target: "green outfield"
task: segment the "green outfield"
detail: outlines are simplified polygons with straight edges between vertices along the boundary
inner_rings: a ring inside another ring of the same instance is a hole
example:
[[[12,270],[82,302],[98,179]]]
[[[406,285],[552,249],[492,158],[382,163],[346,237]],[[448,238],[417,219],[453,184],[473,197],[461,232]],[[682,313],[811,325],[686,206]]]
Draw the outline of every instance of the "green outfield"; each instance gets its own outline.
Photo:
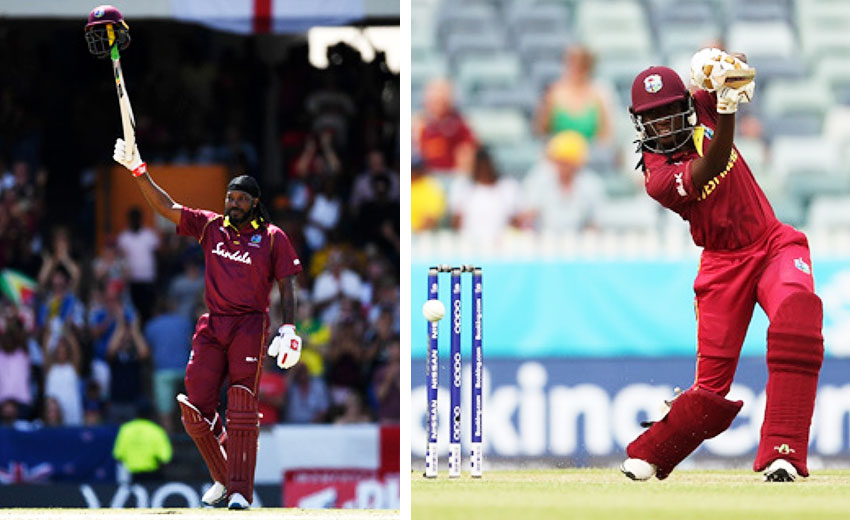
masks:
[[[253,520],[273,520],[292,519],[315,520],[350,520],[399,519],[399,510],[365,510],[321,509],[315,510],[271,508],[261,508],[242,511],[230,511],[224,508],[208,509],[96,509],[45,508],[41,509],[0,509],[0,519],[31,520],[74,520],[78,519],[97,520],[103,519],[130,520],[155,520],[165,518],[208,520],[238,517]]]
[[[664,481],[632,482],[613,469],[570,469],[566,470],[525,470],[488,472],[482,479],[473,479],[465,475],[460,479],[449,480],[444,473],[437,479],[424,479],[421,474],[412,474],[411,505],[412,519],[462,519],[513,520],[517,519],[624,520],[681,520],[842,519],[850,519],[850,470],[816,471],[810,478],[791,483],[764,483],[758,474],[743,470],[727,471],[677,471]]]

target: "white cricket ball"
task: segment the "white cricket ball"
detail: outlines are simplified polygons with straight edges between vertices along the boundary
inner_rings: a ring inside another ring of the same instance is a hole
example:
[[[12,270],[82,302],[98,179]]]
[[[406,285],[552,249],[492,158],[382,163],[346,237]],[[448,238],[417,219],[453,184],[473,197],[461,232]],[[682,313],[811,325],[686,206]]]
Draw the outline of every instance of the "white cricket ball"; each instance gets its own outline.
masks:
[[[442,301],[429,299],[423,304],[422,313],[426,320],[433,322],[441,320],[445,315],[446,311]]]

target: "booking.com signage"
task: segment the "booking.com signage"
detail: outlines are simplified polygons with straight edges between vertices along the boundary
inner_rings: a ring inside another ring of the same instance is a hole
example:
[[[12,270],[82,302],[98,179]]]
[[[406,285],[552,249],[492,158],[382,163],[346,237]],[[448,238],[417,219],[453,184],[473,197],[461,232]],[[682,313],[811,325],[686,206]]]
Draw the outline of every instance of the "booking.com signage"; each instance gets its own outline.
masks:
[[[574,461],[588,458],[621,455],[625,446],[643,431],[640,422],[659,418],[664,400],[672,398],[674,387],[687,388],[692,382],[694,366],[692,359],[682,357],[666,358],[542,358],[537,360],[489,359],[485,357],[484,386],[484,450],[487,457],[567,457]],[[848,442],[848,416],[850,409],[850,360],[834,358],[825,359],[821,373],[811,438],[810,456],[847,457],[850,453]],[[728,431],[705,443],[699,452],[716,457],[735,457],[754,453],[757,447],[765,403],[764,389],[767,376],[763,356],[741,358],[729,399],[742,399],[745,405]],[[426,411],[425,374],[422,360],[414,360],[412,368],[412,453],[417,459],[424,456]],[[445,456],[448,449],[449,408],[447,372],[441,361],[441,383],[439,391],[439,432],[441,456]],[[469,369],[465,366],[462,399],[462,442],[469,442]]]

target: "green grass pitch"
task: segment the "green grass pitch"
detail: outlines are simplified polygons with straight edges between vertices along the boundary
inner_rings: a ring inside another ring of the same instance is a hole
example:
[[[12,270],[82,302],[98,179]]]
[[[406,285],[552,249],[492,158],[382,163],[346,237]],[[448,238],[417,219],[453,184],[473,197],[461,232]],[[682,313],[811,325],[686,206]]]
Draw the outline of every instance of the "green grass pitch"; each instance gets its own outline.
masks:
[[[510,519],[631,520],[709,520],[850,519],[850,471],[834,470],[813,472],[812,477],[791,483],[762,483],[760,474],[744,470],[703,471],[679,470],[663,481],[632,482],[615,469],[570,469],[566,470],[525,470],[485,472],[483,479],[473,479],[466,475],[458,479],[448,479],[444,472],[438,479],[425,479],[420,473],[411,476],[411,511],[413,520],[485,519],[490,520]]]

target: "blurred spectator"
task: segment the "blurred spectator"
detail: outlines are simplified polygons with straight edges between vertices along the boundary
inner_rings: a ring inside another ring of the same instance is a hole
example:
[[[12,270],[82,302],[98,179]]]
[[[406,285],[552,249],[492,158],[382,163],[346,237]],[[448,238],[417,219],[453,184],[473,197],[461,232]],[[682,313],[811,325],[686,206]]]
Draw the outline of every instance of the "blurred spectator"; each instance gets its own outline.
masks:
[[[327,379],[329,387],[332,406],[338,408],[344,406],[350,394],[361,390],[364,386],[364,374],[371,361],[361,344],[362,334],[362,323],[355,320],[348,320],[335,325],[325,360],[328,365]]]
[[[307,213],[307,223],[304,229],[304,235],[310,251],[316,251],[325,246],[327,242],[335,237],[335,231],[340,222],[343,208],[343,201],[339,191],[337,178],[329,174],[323,174],[318,178],[319,188]]]
[[[160,298],[157,302],[157,314],[144,326],[144,336],[151,351],[153,374],[153,396],[158,419],[169,433],[175,432],[174,414],[176,409],[176,397],[182,384],[191,348],[191,341],[195,325],[189,318],[175,310],[175,300]]]
[[[488,243],[496,239],[504,233],[512,223],[518,208],[519,186],[515,179],[499,177],[496,167],[488,151],[481,147],[476,153],[471,177],[459,177],[454,179],[450,188],[449,196],[453,227],[467,238],[483,243]]]
[[[78,426],[82,424],[83,417],[80,372],[81,362],[80,348],[77,339],[68,327],[64,327],[53,352],[45,350],[45,397],[55,399],[61,411],[62,424],[70,426]]]
[[[172,279],[168,291],[169,299],[173,304],[176,312],[190,320],[195,321],[195,310],[199,302],[203,298],[204,286],[204,274],[201,263],[197,258],[190,256],[183,262],[183,271]]]
[[[360,392],[350,392],[347,398],[341,412],[334,421],[335,424],[355,424],[369,422],[373,419],[364,405],[364,400]]]
[[[522,227],[552,232],[577,231],[597,226],[597,213],[606,198],[604,184],[594,173],[585,169],[588,149],[587,142],[581,134],[573,131],[564,131],[550,139],[546,149],[546,158],[535,166],[527,175],[522,184],[522,213],[519,219]]]
[[[77,329],[84,327],[84,306],[75,295],[71,288],[71,278],[63,264],[55,267],[49,275],[49,286],[46,293],[39,306],[37,316],[37,323],[43,333],[42,340],[44,345],[48,351],[52,351],[66,326],[71,326]]]
[[[108,347],[120,321],[132,322],[135,318],[135,314],[130,306],[122,302],[122,285],[118,283],[112,283],[103,294],[96,287],[92,292],[88,317],[89,327],[89,332],[93,345],[93,349],[91,366],[93,378],[97,381],[104,396],[108,395],[111,387],[111,374],[107,356]]]
[[[259,410],[262,415],[260,422],[261,425],[271,425],[281,422],[282,412],[285,405],[287,394],[287,383],[285,373],[277,367],[276,357],[270,356],[264,356],[263,363],[263,368],[261,372],[258,387]]]
[[[472,168],[474,153],[478,145],[475,136],[454,104],[451,83],[444,79],[436,79],[428,83],[425,89],[424,112],[413,117],[412,126],[412,135],[414,142],[414,150],[419,152],[424,160],[426,169],[430,171],[450,172],[455,171],[470,172]]]
[[[288,371],[287,400],[285,422],[296,424],[321,423],[325,421],[330,404],[327,388],[322,378],[311,375],[305,364],[298,363]]]
[[[372,379],[372,391],[377,401],[378,419],[383,423],[398,423],[400,418],[400,398],[401,394],[400,383],[400,356],[399,339],[396,335],[387,347],[387,360],[377,368]]]
[[[341,249],[332,249],[328,256],[326,269],[316,277],[313,288],[312,299],[322,321],[327,324],[333,324],[337,322],[341,313],[341,302],[347,298],[358,302],[362,291],[362,281],[359,275],[348,266],[345,255]]]
[[[21,413],[23,418],[28,415],[26,408],[31,404],[32,400],[30,385],[30,361],[27,349],[27,336],[20,318],[16,315],[9,313],[6,317],[0,341],[0,402],[11,401],[15,404],[16,413]]]
[[[411,228],[413,232],[432,230],[438,227],[445,215],[446,209],[446,195],[442,184],[427,173],[425,165],[420,156],[416,155],[412,158],[410,194],[411,200]]]
[[[0,165],[3,171],[0,186],[0,267],[8,266],[24,271],[31,275],[35,273],[37,259],[34,255],[33,241],[36,239],[40,216],[43,210],[43,192],[46,176],[41,172],[37,175],[35,184],[30,178],[30,165],[25,161],[14,161],[11,171],[6,170],[5,164]],[[8,127],[3,128],[8,131]]]
[[[378,196],[375,190],[374,180],[378,178],[387,180],[389,184],[387,191],[389,200],[398,203],[400,194],[399,183],[399,174],[391,170],[387,167],[383,153],[376,148],[368,152],[366,169],[355,178],[349,200],[349,207],[352,214],[356,216],[360,214],[360,210],[364,203],[375,201]]]
[[[44,287],[50,282],[54,273],[61,267],[68,275],[68,279],[67,286],[70,291],[75,291],[79,283],[80,277],[80,270],[78,264],[71,258],[71,248],[70,241],[67,230],[62,227],[57,227],[54,231],[51,252],[46,252],[43,256],[43,262],[38,277],[39,286]]]
[[[360,243],[364,245],[372,244],[377,247],[383,257],[398,259],[400,254],[399,222],[400,208],[398,200],[394,200],[390,192],[391,188],[390,176],[383,174],[371,176],[371,183],[374,197],[362,204],[359,217],[359,224],[354,231],[359,235]]]
[[[124,467],[132,476],[132,481],[155,481],[162,480],[162,466],[171,461],[172,455],[172,447],[168,436],[163,428],[151,420],[152,410],[148,404],[141,404],[136,418],[122,424],[118,431],[113,448],[113,457],[122,463]]]
[[[534,123],[535,131],[542,136],[554,135],[563,131],[572,130],[581,134],[591,143],[599,141],[606,144],[610,142],[612,137],[611,110],[607,94],[597,85],[593,83],[594,56],[589,49],[575,45],[567,48],[564,57],[564,67],[562,76],[548,87],[536,111]]]
[[[143,325],[150,318],[155,302],[156,260],[155,252],[159,246],[159,238],[156,232],[151,228],[142,226],[142,211],[137,207],[133,207],[127,212],[128,227],[118,235],[117,244],[119,250],[127,263],[130,296],[136,311],[140,316]]]
[[[94,259],[93,265],[94,279],[94,284],[103,287],[108,287],[112,284],[120,284],[123,286],[128,275],[128,268],[126,260],[120,256],[115,240],[109,239],[105,243],[100,255]]]
[[[393,340],[396,334],[394,327],[394,308],[381,308],[373,325],[365,332],[363,341],[365,357],[370,360],[375,360],[383,354]],[[369,369],[375,368],[370,366]]]
[[[96,380],[90,379],[86,384],[83,398],[84,424],[87,426],[95,426],[100,424],[105,420],[106,404],[102,396],[102,392],[99,384]]]
[[[44,427],[60,427],[66,424],[63,415],[63,410],[59,401],[54,397],[48,396],[45,400],[44,412],[41,421]]]
[[[0,400],[0,427],[24,428],[28,422],[20,418],[24,415],[20,410],[19,402],[14,399],[6,399],[4,400]]]
[[[329,130],[316,133],[312,133],[307,136],[303,149],[295,164],[295,174],[309,183],[315,176],[335,176],[341,173],[342,165],[333,144],[333,135]]]
[[[109,413],[111,420],[118,422],[128,420],[136,414],[136,408],[144,398],[144,390],[142,378],[142,363],[150,357],[150,348],[141,333],[138,317],[129,322],[122,315],[117,323],[117,327],[109,342],[106,357],[109,364],[111,374],[110,385],[110,406]]]

